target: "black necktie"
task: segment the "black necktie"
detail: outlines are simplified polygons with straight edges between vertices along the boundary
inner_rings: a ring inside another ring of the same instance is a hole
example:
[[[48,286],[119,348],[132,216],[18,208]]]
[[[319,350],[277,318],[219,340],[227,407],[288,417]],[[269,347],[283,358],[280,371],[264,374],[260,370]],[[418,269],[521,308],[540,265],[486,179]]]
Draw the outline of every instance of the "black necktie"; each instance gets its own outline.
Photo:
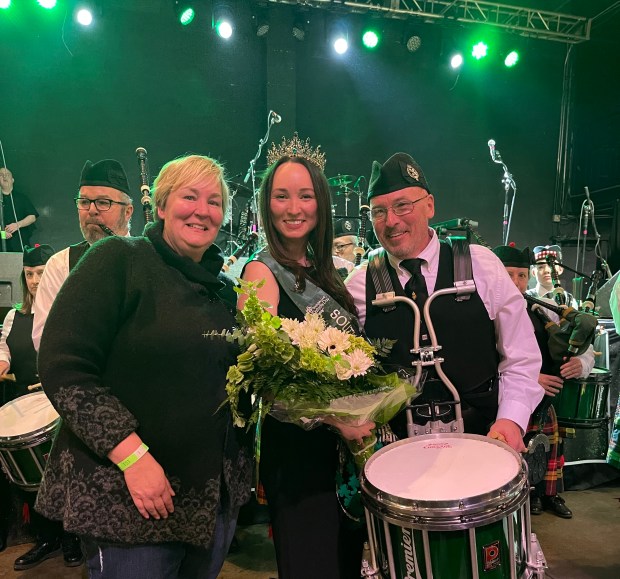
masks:
[[[405,285],[405,292],[408,297],[412,297],[418,306],[418,307],[422,308],[428,297],[428,293],[425,279],[421,271],[421,266],[424,260],[418,258],[403,260],[400,264],[400,266],[410,272],[412,275]]]

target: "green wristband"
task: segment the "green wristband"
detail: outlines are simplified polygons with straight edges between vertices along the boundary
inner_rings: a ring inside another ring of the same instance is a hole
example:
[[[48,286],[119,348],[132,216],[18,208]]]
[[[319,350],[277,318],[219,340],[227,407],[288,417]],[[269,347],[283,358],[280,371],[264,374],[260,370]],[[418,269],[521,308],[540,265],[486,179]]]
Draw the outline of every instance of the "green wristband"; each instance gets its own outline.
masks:
[[[146,444],[142,443],[135,451],[122,461],[117,464],[121,471],[125,471],[129,467],[139,460],[142,456],[148,452],[149,448]]]

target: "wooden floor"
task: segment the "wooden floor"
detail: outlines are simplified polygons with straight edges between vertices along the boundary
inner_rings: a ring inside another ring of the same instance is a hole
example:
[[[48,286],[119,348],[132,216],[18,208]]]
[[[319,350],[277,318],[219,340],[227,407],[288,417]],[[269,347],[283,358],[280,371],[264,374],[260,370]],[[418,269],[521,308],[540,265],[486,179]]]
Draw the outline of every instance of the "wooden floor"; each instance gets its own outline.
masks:
[[[620,484],[617,480],[602,487],[579,491],[568,491],[563,494],[567,505],[575,512],[572,520],[563,520],[548,512],[532,518],[532,530],[537,534],[548,564],[547,579],[618,579],[620,574]],[[229,556],[220,575],[220,579],[268,579],[277,577],[273,547],[266,524],[256,524],[238,528],[239,550]],[[27,571],[13,572],[13,561],[29,548],[30,544],[12,545],[0,555],[0,579],[83,579],[87,577],[84,567],[71,569],[64,568],[62,557],[46,561],[36,568]],[[454,579],[448,577],[434,579]]]

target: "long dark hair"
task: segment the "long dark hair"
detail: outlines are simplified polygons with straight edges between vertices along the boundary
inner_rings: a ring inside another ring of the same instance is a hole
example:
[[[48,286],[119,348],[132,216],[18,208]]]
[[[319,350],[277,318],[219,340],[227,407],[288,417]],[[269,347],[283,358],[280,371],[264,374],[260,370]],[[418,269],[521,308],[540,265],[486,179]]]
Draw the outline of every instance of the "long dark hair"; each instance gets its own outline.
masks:
[[[323,172],[313,163],[304,158],[283,156],[268,169],[261,184],[259,195],[259,210],[270,253],[281,265],[292,270],[301,289],[305,289],[305,280],[309,276],[304,267],[290,257],[279,233],[274,226],[270,209],[271,194],[275,172],[279,166],[287,162],[300,164],[308,170],[311,178],[317,203],[317,225],[310,233],[306,252],[313,263],[314,269],[311,279],[322,289],[350,312],[357,313],[354,303],[334,265],[332,257],[333,227],[329,186]]]
[[[33,297],[28,288],[25,275],[25,271],[22,267],[22,271],[20,277],[20,282],[22,289],[22,295],[23,301],[14,305],[14,308],[21,313],[26,315],[32,313],[32,308],[34,300]]]

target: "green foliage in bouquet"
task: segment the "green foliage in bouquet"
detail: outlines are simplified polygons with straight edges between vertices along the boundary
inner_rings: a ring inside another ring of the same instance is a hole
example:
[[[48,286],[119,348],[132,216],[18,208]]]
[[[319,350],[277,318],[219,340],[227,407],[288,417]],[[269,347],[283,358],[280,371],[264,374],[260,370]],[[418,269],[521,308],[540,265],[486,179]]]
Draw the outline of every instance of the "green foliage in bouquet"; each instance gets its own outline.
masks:
[[[235,425],[249,427],[271,411],[274,404],[285,406],[288,420],[295,421],[306,418],[312,420],[321,415],[349,416],[347,399],[355,396],[385,392],[402,384],[402,379],[396,373],[384,375],[375,356],[389,352],[394,342],[386,339],[370,343],[365,338],[352,335],[327,326],[319,314],[306,314],[304,322],[276,316],[265,310],[270,305],[258,299],[257,290],[264,282],[247,282],[240,279],[240,287],[235,290],[248,296],[243,308],[237,315],[239,326],[234,331],[212,332],[204,334],[209,337],[219,336],[240,346],[242,353],[238,355],[237,364],[231,366],[227,374],[227,399],[223,404],[229,404]],[[248,392],[262,399],[262,405],[256,405],[250,417],[242,416],[239,411],[239,397],[241,392]],[[329,407],[333,401],[342,402],[344,407]],[[384,417],[388,419],[393,416],[393,411]]]

